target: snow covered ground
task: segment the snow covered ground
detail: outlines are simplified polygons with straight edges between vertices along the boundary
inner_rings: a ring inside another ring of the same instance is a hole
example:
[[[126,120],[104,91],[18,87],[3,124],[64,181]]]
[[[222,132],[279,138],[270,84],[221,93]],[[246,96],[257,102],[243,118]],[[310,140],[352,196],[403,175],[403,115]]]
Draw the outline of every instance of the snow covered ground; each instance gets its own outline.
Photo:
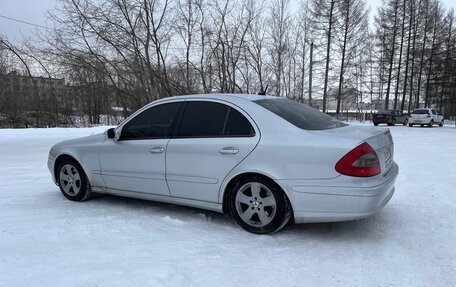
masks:
[[[363,220],[341,223],[296,225],[273,235],[259,236],[245,232],[228,216],[207,211],[159,203],[108,196],[100,197],[82,203],[67,201],[52,182],[46,166],[47,154],[53,144],[62,140],[101,132],[107,128],[0,130],[0,286],[378,286],[456,286],[456,127],[450,126],[428,128],[395,126],[391,128],[395,143],[395,159],[401,168],[395,194],[391,201],[380,213]]]

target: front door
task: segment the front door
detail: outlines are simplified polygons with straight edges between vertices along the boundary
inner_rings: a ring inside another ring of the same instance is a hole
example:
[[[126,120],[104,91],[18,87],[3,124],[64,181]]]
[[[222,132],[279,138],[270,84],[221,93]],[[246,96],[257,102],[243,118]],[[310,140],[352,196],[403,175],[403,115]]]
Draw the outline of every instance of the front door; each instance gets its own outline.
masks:
[[[119,139],[106,139],[101,146],[100,155],[101,170],[104,181],[107,188],[115,190],[128,191],[168,196],[170,195],[165,176],[166,171],[165,166],[166,150],[172,131],[177,120],[178,111],[184,102],[174,102],[172,103],[159,104],[146,109],[131,119],[124,125],[119,127],[121,130]]]

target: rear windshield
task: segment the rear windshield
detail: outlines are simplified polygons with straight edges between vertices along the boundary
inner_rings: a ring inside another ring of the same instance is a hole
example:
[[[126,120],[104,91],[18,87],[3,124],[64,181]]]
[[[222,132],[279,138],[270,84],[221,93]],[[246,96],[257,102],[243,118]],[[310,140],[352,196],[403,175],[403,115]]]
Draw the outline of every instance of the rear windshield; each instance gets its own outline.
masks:
[[[412,114],[428,114],[429,112],[428,110],[424,109],[420,109],[412,111]]]
[[[332,117],[306,105],[292,100],[281,98],[276,99],[263,99],[254,101],[254,102],[281,117],[299,128],[306,130],[323,130],[336,128],[346,126],[347,124],[337,120]]]

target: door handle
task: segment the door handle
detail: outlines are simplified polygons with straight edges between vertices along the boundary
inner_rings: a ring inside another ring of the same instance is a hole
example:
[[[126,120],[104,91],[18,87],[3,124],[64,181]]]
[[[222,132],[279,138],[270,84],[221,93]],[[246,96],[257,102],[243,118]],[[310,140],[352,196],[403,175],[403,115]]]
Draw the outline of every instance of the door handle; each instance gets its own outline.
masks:
[[[238,153],[239,151],[239,149],[235,147],[225,147],[220,150],[219,151],[220,154],[231,154],[233,155]]]
[[[149,150],[150,153],[163,153],[165,149],[163,147],[157,146],[158,147],[154,147],[150,149]]]

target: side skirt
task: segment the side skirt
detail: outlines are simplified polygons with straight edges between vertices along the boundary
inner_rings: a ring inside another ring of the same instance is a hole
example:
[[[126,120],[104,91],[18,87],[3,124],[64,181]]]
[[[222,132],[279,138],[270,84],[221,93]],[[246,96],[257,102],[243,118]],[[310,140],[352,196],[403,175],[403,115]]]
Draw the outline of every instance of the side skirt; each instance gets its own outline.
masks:
[[[209,210],[221,213],[223,212],[222,204],[210,202],[193,200],[191,199],[182,198],[160,195],[122,190],[102,188],[103,187],[92,187],[92,191],[97,193],[110,194],[124,197],[142,199],[152,201],[174,204],[192,207]]]

